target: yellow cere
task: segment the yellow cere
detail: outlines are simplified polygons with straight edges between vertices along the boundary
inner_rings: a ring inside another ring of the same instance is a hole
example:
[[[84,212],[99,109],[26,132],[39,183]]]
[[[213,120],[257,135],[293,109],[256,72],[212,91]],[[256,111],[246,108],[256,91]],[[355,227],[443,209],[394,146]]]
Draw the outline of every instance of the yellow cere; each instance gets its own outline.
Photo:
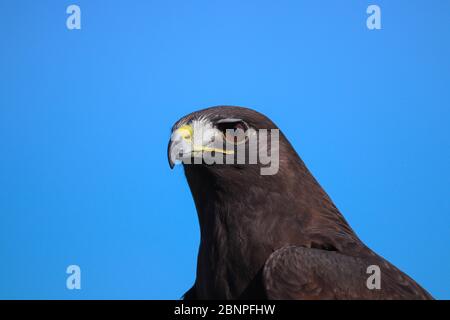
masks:
[[[181,136],[184,140],[190,141],[192,139],[193,133],[193,128],[189,125],[184,125],[177,129],[177,131]]]

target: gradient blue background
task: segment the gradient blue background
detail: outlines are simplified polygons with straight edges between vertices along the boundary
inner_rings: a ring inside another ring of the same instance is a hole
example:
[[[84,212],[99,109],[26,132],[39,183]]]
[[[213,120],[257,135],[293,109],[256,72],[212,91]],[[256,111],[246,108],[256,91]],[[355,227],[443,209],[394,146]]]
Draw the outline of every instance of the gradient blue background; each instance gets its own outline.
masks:
[[[195,209],[181,167],[169,170],[165,152],[171,126],[180,116],[211,105],[228,104],[248,106],[267,114],[279,125],[364,242],[417,280],[437,298],[450,298],[450,5],[450,1],[259,1],[34,1],[0,0],[0,298],[125,298],[152,299],[179,298],[194,282],[199,234]],[[369,31],[366,27],[366,7],[374,2],[382,7],[382,31]],[[71,31],[66,28],[66,7],[74,2],[82,9],[82,29]],[[82,290],[66,290],[66,266],[76,264],[82,268]]]

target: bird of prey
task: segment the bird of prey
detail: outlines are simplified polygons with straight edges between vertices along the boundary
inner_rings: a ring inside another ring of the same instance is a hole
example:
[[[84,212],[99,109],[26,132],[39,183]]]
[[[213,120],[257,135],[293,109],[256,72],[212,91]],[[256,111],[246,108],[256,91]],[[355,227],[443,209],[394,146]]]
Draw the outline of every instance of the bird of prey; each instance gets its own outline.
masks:
[[[194,112],[182,118],[174,124],[168,148],[169,163],[172,169],[176,162],[181,162],[196,206],[201,234],[195,283],[184,295],[184,299],[424,299],[432,299],[431,295],[412,279],[366,246],[357,236],[329,197],[312,175],[283,133],[279,131],[277,142],[265,147],[268,154],[278,154],[278,168],[274,174],[262,174],[261,169],[269,165],[260,161],[259,153],[256,161],[205,162],[205,153],[217,157],[235,157],[239,146],[250,155],[250,134],[261,139],[265,128],[267,140],[278,130],[277,126],[263,114],[247,108],[231,106],[217,106]],[[235,135],[230,138],[227,134],[231,130],[244,132],[244,136]],[[378,276],[378,286],[372,275],[371,270],[375,270],[373,275]],[[218,146],[217,141],[227,142]]]

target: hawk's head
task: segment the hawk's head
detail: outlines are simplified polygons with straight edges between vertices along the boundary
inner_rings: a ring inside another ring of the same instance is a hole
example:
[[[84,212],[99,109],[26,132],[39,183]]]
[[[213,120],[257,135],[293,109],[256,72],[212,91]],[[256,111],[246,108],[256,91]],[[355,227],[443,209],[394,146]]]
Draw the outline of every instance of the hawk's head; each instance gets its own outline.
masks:
[[[272,175],[278,173],[279,161],[279,153],[283,146],[291,147],[273,122],[265,116],[253,110],[247,108],[227,106],[218,106],[194,112],[182,118],[176,122],[172,129],[171,139],[168,148],[168,157],[171,168],[177,163],[181,163],[185,166],[206,166],[209,170],[258,169],[262,175]]]

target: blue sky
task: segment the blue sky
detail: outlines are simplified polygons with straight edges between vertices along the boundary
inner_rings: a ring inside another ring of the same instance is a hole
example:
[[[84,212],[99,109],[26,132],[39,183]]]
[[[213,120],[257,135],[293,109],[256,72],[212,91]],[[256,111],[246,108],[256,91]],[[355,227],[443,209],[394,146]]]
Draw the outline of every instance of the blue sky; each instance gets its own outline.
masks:
[[[199,235],[195,209],[180,166],[170,171],[165,154],[171,125],[183,115],[211,105],[228,104],[252,107],[268,115],[283,131],[362,240],[429,290],[437,298],[450,298],[450,124],[450,2],[445,0],[424,1],[210,1],[6,1],[0,3],[0,298],[31,298],[88,299],[97,298],[154,299],[179,298],[194,282]],[[82,290],[66,290],[66,268],[69,264],[78,264],[82,271]],[[367,5],[378,4],[382,11],[382,30],[369,31],[366,27]],[[66,7],[74,3],[81,7],[81,30],[66,29]]]

